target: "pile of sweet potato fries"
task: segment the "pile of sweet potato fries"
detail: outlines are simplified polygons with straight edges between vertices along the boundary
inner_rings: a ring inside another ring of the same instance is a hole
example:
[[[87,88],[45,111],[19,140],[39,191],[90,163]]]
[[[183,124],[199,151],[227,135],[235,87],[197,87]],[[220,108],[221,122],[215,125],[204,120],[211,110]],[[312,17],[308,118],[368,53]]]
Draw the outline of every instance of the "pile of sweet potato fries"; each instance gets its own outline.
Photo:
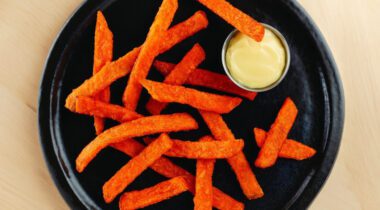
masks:
[[[224,193],[212,185],[212,176],[216,159],[226,159],[234,172],[243,192],[248,199],[255,199],[265,196],[243,152],[244,140],[236,138],[223,119],[221,114],[229,113],[241,103],[243,98],[253,101],[257,93],[245,91],[236,86],[224,75],[197,68],[205,59],[205,53],[200,44],[195,44],[184,56],[178,64],[155,60],[157,56],[167,51],[180,42],[207,27],[208,21],[204,11],[198,11],[186,20],[176,25],[170,27],[178,6],[177,0],[163,0],[144,42],[141,46],[133,49],[117,60],[113,60],[113,35],[102,13],[98,11],[95,33],[93,76],[71,92],[66,100],[66,108],[76,113],[94,116],[94,124],[97,137],[93,140],[81,151],[76,160],[76,169],[80,174],[103,148],[112,147],[133,158],[116,172],[103,186],[103,195],[105,202],[110,203],[130,185],[141,173],[150,168],[169,179],[154,186],[137,191],[126,192],[120,197],[119,204],[120,209],[137,209],[151,205],[187,191],[194,193],[194,209],[244,209],[244,204]],[[278,157],[299,160],[310,158],[315,154],[315,150],[299,142],[287,138],[298,112],[297,108],[291,99],[287,98],[268,132],[254,127],[254,134],[257,145],[261,148],[254,165],[260,168],[266,168],[274,165]],[[264,35],[264,27],[259,23],[224,0],[197,0],[202,4],[239,30],[257,41],[261,41]],[[186,113],[180,113],[161,115],[168,103],[178,103],[187,105],[197,109],[211,132],[197,141],[190,141],[171,139],[167,133],[198,129],[198,124],[192,116]],[[129,75],[129,79],[122,98],[124,106],[110,104],[110,85],[120,78]],[[164,156],[197,159],[195,176],[174,163]],[[135,111],[143,88],[147,90],[151,97],[145,108],[152,116],[143,116]],[[186,84],[208,88],[236,95],[235,97],[205,92],[182,86]],[[151,81],[146,78],[152,66],[165,76],[164,82]],[[104,131],[104,119],[111,119],[121,123]],[[160,133],[158,138],[154,139],[146,136]],[[144,137],[144,144],[134,139],[138,137]]]

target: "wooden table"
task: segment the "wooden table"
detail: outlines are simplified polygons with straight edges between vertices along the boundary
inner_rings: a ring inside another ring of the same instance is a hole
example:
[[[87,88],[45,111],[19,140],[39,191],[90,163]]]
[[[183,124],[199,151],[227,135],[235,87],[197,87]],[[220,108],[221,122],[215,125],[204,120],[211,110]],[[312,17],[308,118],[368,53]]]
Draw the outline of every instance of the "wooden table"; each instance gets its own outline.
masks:
[[[39,84],[46,56],[55,36],[68,17],[81,2],[80,0],[2,0],[0,5],[0,122],[0,209],[69,209],[53,184],[44,162],[38,140],[37,121],[36,113]],[[379,209],[380,201],[380,136],[380,68],[380,23],[380,0],[299,0],[314,19],[329,43],[339,67],[345,90],[346,104],[346,118],[343,139],[339,155],[332,173],[325,186],[309,209],[366,209]]]

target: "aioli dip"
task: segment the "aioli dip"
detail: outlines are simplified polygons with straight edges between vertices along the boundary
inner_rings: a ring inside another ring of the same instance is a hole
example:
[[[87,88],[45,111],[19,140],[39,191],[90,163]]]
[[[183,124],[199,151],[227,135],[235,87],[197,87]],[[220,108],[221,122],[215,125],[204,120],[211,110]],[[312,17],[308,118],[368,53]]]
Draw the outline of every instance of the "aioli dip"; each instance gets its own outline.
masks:
[[[228,44],[225,57],[226,65],[231,76],[239,83],[249,88],[264,88],[269,86],[279,80],[284,72],[286,64],[286,51],[279,37],[270,30],[266,28],[265,31],[265,36],[261,42],[257,42],[249,37],[238,31],[231,39]]]

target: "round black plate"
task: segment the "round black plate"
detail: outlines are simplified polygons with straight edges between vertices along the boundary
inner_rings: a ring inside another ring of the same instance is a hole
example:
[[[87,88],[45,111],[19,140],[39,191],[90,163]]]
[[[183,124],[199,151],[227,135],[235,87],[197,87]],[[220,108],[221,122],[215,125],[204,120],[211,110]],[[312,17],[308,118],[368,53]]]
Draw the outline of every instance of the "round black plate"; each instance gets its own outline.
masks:
[[[286,0],[242,0],[232,2],[239,8],[262,22],[270,24],[282,32],[289,43],[292,59],[288,75],[280,85],[271,91],[260,94],[253,102],[244,101],[240,107],[224,117],[226,121],[237,137],[245,139],[246,144],[244,151],[250,163],[253,163],[258,151],[252,132],[253,127],[269,128],[285,98],[289,95],[299,107],[299,114],[289,136],[315,148],[318,154],[310,160],[300,161],[280,159],[274,167],[265,170],[253,169],[266,195],[261,199],[250,201],[245,198],[241,191],[232,171],[224,160],[217,161],[214,177],[214,184],[232,197],[245,203],[247,209],[304,209],[309,205],[324,183],[332,167],[337,154],[342,133],[344,113],[344,98],[339,76],[332,56],[322,36],[307,14],[296,1]],[[77,209],[117,209],[117,199],[109,205],[103,201],[101,192],[102,186],[119,168],[129,160],[127,156],[109,148],[101,152],[81,175],[75,171],[75,158],[86,144],[94,138],[94,132],[92,118],[71,113],[64,108],[64,100],[71,90],[79,85],[92,74],[93,36],[97,9],[103,11],[114,34],[115,58],[119,57],[134,47],[142,43],[161,1],[151,0],[107,1],[87,1],[75,12],[61,32],[52,48],[47,61],[41,85],[39,107],[39,115],[40,137],[47,164],[58,188],[70,207]],[[174,21],[176,23],[185,19],[200,9],[206,11],[210,22],[209,27],[175,47],[159,58],[163,60],[177,62],[195,42],[199,42],[207,51],[207,60],[200,66],[223,74],[220,54],[224,39],[233,28],[194,0],[179,0],[180,7]],[[185,193],[170,200],[152,206],[146,209],[193,209],[191,193]],[[173,135],[194,140],[209,132],[195,110],[185,106],[169,105],[170,112],[188,111],[200,122],[201,130]],[[149,169],[130,186],[127,190],[140,189],[152,185],[165,179]],[[120,103],[120,97],[127,80],[123,78],[112,85],[112,103]],[[174,159],[189,171],[194,172],[195,160]],[[157,81],[163,78],[153,70],[149,77]],[[144,93],[141,103],[145,103],[148,94]],[[145,113],[142,107],[139,112]]]

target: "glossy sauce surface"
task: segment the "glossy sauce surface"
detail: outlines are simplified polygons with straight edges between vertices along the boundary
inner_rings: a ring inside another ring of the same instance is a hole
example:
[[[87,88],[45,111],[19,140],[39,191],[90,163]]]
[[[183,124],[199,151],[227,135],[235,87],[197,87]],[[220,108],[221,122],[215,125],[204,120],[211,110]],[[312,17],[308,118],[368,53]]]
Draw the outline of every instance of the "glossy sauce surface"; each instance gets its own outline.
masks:
[[[233,78],[243,85],[250,88],[265,88],[276,82],[281,76],[284,71],[286,63],[286,52],[280,39],[270,30],[266,29],[264,38],[261,42],[257,42],[244,34],[239,32],[231,38],[226,53],[226,63],[229,71]]]

